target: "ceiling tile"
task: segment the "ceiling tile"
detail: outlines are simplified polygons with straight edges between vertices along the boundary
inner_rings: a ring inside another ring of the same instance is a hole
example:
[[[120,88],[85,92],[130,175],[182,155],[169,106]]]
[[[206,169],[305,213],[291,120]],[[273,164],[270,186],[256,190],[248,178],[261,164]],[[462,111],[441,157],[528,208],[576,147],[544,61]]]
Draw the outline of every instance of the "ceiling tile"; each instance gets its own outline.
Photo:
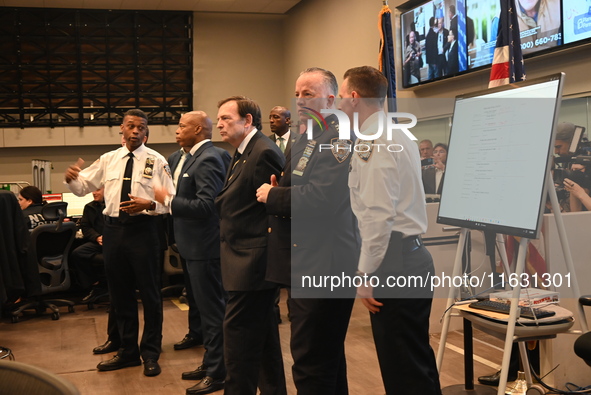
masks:
[[[122,0],[121,5],[121,9],[130,9],[157,10],[161,0]]]
[[[28,7],[45,7],[44,0],[27,0],[23,2],[22,0],[4,0],[5,6],[12,7],[22,7],[26,5]]]
[[[262,9],[266,7],[270,1],[268,0],[236,0],[232,6],[231,9],[232,12],[253,12],[257,13],[262,11]]]
[[[267,13],[274,13],[283,14],[285,13],[299,2],[299,0],[275,0],[277,1],[272,1],[265,7],[260,11]]]
[[[84,0],[81,8],[90,9],[120,9],[122,0]],[[71,5],[69,8],[78,8],[81,6],[75,7]],[[29,0],[23,0],[25,2]],[[71,0],[70,3],[74,3]]]
[[[0,6],[11,7],[37,7],[83,9],[121,9],[154,10],[180,10],[210,12],[264,13],[285,13],[301,0],[0,0]]]
[[[199,0],[176,0],[172,1],[158,1],[157,9],[161,10],[188,11],[194,11],[198,6]]]
[[[221,12],[230,11],[231,7],[234,3],[234,0],[200,0],[196,7],[195,11],[212,12]]]

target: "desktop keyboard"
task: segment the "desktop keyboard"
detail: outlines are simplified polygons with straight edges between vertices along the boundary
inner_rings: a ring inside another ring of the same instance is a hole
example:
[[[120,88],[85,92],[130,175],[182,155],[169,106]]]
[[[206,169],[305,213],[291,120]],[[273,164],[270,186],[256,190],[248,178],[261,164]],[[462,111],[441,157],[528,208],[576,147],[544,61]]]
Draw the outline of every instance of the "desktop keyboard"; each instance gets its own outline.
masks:
[[[511,305],[506,303],[488,300],[481,300],[483,301],[474,302],[469,304],[469,307],[476,309],[485,310],[505,314],[509,314]],[[554,316],[556,312],[548,310],[544,310],[539,308],[519,307],[519,316],[523,318],[532,319],[539,319]]]

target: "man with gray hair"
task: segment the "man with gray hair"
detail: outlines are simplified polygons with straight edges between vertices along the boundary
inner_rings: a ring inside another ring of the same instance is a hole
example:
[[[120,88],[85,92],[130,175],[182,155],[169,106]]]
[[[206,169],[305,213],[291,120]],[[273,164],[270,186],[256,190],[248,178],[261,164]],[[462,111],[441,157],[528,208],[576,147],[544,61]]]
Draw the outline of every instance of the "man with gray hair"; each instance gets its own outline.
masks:
[[[275,252],[276,258],[270,258],[266,278],[291,287],[290,311],[291,327],[291,352],[294,360],[293,377],[298,393],[309,395],[348,394],[348,389],[344,343],[355,295],[354,288],[342,287],[332,290],[328,287],[307,287],[302,283],[305,277],[325,278],[325,276],[354,275],[359,252],[359,242],[355,220],[351,210],[347,182],[351,141],[339,139],[337,116],[333,115],[325,116],[324,122],[314,123],[309,122],[324,109],[333,109],[338,87],[334,74],[322,68],[308,68],[301,73],[295,84],[296,105],[300,121],[306,126],[312,124],[312,131],[301,131],[302,135],[292,147],[290,156],[278,180],[262,185],[257,191],[258,200],[266,203],[268,214],[282,220],[270,222],[269,235],[270,249]]]

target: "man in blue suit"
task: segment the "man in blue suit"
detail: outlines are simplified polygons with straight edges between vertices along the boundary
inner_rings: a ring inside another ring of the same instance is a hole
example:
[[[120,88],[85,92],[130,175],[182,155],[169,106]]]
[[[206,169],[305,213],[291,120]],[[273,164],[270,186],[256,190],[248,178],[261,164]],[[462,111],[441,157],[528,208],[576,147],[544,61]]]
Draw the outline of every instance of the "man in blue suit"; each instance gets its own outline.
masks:
[[[209,393],[222,389],[226,373],[223,355],[223,322],[225,307],[225,293],[222,286],[220,263],[219,230],[219,219],[214,200],[224,184],[226,165],[211,141],[212,122],[203,111],[195,111],[184,114],[181,118],[176,133],[177,141],[184,149],[187,155],[178,176],[176,187],[176,195],[170,203],[175,238],[179,252],[186,262],[187,271],[195,303],[201,315],[202,331],[205,352],[202,365],[193,371],[184,373],[182,377],[201,381],[186,391],[188,395]],[[160,191],[155,197],[163,202],[168,198],[164,191]]]
[[[186,265],[185,259],[181,259],[188,307],[188,332],[181,341],[174,344],[174,350],[182,350],[197,346],[203,345],[202,324],[201,315],[195,301]],[[168,161],[173,177],[175,188],[178,184],[178,180],[187,155],[193,146],[181,146],[181,148],[170,155]],[[232,158],[226,150],[220,147],[213,146],[220,156],[226,169],[228,168]],[[168,232],[168,241],[169,245],[176,245],[172,221],[169,221]],[[206,132],[205,135],[211,135],[212,127],[211,120],[206,116],[203,120],[202,126]],[[188,372],[182,376],[186,380],[191,380],[200,376]],[[184,141],[177,136],[177,142],[181,143]]]

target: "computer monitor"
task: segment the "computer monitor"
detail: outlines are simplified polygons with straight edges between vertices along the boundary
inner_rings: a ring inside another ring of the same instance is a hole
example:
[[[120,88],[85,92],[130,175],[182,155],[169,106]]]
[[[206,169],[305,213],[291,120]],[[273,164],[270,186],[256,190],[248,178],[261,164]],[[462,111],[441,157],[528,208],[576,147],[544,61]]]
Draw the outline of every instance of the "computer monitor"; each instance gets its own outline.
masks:
[[[67,217],[82,217],[84,208],[85,205],[93,200],[93,195],[90,193],[81,197],[77,196],[72,193],[68,192],[62,194],[62,200],[68,203],[67,210]]]
[[[437,222],[466,228],[488,230],[503,234],[533,238],[538,237],[544,205],[547,197],[546,186],[554,145],[556,121],[561,101],[563,73],[525,81],[456,97],[445,174]]]

